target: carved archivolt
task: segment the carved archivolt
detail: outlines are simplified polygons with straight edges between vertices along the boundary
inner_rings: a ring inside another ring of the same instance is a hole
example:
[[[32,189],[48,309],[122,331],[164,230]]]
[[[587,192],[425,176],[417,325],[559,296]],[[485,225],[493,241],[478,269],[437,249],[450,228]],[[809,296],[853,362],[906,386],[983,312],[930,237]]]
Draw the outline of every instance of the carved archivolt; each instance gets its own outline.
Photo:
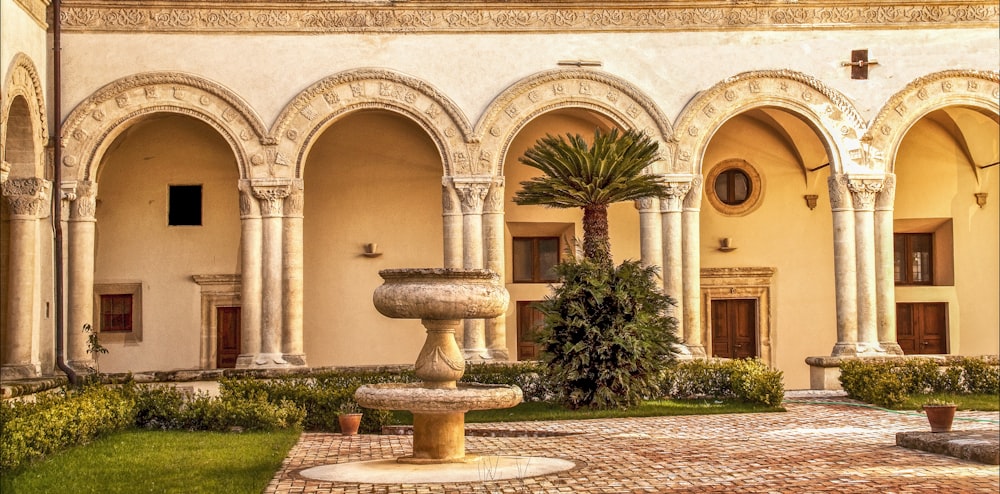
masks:
[[[125,130],[130,122],[147,115],[163,112],[189,115],[206,123],[217,130],[233,150],[242,177],[247,177],[248,162],[265,162],[268,155],[265,148],[270,143],[266,137],[264,128],[258,116],[243,100],[219,84],[194,75],[175,72],[156,72],[139,74],[123,78],[106,85],[78,105],[67,118],[62,133],[64,152],[61,165],[66,180],[95,180],[97,163],[115,137]]]
[[[901,29],[934,26],[995,27],[999,8],[994,0],[980,0],[946,3],[935,0],[884,3],[835,1],[783,2],[748,0],[701,2],[650,2],[646,0],[619,0],[615,2],[503,2],[456,0],[449,2],[373,2],[297,0],[270,1],[256,0],[229,1],[224,7],[215,2],[130,2],[126,5],[114,1],[64,0],[61,20],[67,31],[226,32],[404,33],[419,32],[609,32],[666,32],[682,30],[785,29],[816,29],[852,27]]]
[[[711,138],[723,123],[742,112],[758,107],[780,107],[798,115],[809,123],[821,135],[836,170],[867,170],[873,167],[873,153],[857,139],[867,126],[851,102],[841,94],[811,76],[788,70],[746,72],[727,79],[700,93],[690,102],[677,120],[675,137],[677,142],[675,162],[679,172],[699,174],[702,166],[701,159]]]
[[[628,82],[604,72],[580,69],[542,71],[509,87],[490,104],[476,128],[475,134],[480,143],[478,154],[469,164],[471,174],[503,175],[503,159],[511,142],[521,128],[533,119],[547,112],[563,108],[581,108],[591,110],[608,118],[621,128],[639,130],[659,141],[662,160],[653,172],[669,172],[671,151],[668,141],[672,133],[669,121],[650,98]]]
[[[301,177],[304,159],[316,137],[335,120],[351,112],[366,109],[382,109],[407,116],[425,130],[441,153],[445,175],[453,174],[457,163],[467,160],[466,141],[471,132],[468,122],[455,103],[434,87],[418,79],[385,69],[363,68],[334,75],[317,82],[298,95],[279,115],[272,133],[277,144],[275,158],[279,164],[290,165],[294,162],[294,177]]]
[[[865,137],[874,148],[881,149],[890,163],[894,163],[899,144],[909,129],[920,119],[932,111],[949,106],[964,106],[982,109],[996,115],[1000,114],[1000,73],[987,71],[959,70],[949,70],[935,73],[916,79],[899,92],[892,96],[872,122]]]
[[[44,112],[45,106],[43,86],[36,67],[28,56],[22,53],[17,53],[11,63],[0,100],[0,138],[4,143],[2,149],[7,150],[11,134],[10,125],[30,125],[33,144],[33,148],[40,151],[44,148],[49,138],[49,134]],[[16,97],[23,97],[27,104],[30,118],[29,122],[11,122],[11,106]],[[15,164],[10,156],[0,156],[0,161],[6,161]],[[41,163],[34,163],[37,175],[41,175]],[[38,156],[32,156],[36,160],[40,159],[41,152]]]

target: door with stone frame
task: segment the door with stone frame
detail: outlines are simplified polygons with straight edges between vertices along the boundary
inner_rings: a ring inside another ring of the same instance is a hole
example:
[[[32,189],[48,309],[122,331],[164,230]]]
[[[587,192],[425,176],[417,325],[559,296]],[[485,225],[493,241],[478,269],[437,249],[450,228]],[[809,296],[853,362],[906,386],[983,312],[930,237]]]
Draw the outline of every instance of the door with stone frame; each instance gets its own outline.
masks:
[[[536,331],[543,325],[544,319],[544,315],[537,309],[532,306],[539,301],[518,301],[516,305],[517,309],[517,361],[534,360],[539,360],[539,349],[535,339]]]
[[[920,354],[947,354],[947,303],[940,302],[932,303],[897,303],[896,309],[897,321],[897,341],[905,355]]]
[[[750,358],[757,357],[758,313],[758,299],[715,299],[711,300],[712,342],[712,356],[719,358]]]
[[[217,331],[216,368],[235,368],[241,345],[241,306],[220,306],[216,308],[217,321]]]

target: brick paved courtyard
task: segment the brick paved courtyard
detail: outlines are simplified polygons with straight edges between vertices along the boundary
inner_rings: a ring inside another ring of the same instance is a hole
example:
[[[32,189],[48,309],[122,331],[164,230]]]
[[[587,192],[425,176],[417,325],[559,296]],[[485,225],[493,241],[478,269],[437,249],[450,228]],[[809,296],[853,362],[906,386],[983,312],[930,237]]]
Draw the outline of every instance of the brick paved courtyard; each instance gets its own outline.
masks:
[[[928,429],[923,415],[909,415],[847,405],[821,405],[788,402],[786,413],[722,415],[474,425],[478,429],[568,432],[572,435],[541,437],[467,437],[467,452],[483,455],[510,455],[564,458],[578,463],[576,469],[553,475],[494,482],[484,473],[483,482],[438,484],[357,484],[308,480],[296,472],[317,465],[398,457],[410,452],[410,436],[364,435],[349,437],[325,433],[304,433],[265,492],[274,494],[299,493],[623,493],[669,492],[728,493],[1000,493],[1000,468],[895,446],[895,432]],[[960,412],[958,417],[978,420],[956,420],[955,430],[997,430],[1000,413]]]

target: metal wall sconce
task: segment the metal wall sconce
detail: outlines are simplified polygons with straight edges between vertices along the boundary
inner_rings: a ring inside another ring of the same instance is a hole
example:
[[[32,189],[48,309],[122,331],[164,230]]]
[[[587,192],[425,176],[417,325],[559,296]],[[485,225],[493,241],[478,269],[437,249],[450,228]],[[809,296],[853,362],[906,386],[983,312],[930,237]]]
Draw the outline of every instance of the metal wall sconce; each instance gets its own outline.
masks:
[[[979,207],[982,208],[986,205],[988,193],[984,192],[979,192],[981,193],[976,193],[974,194],[976,198],[976,202]]]
[[[807,206],[810,210],[814,210],[817,205],[818,195],[813,194],[809,194],[803,196],[806,202]]]
[[[366,257],[373,258],[381,256],[383,252],[378,252],[378,245],[375,243],[368,243],[363,246],[364,251],[363,254]]]
[[[720,238],[720,246],[717,250],[724,252],[730,252],[738,248],[733,245],[732,238],[728,237]]]

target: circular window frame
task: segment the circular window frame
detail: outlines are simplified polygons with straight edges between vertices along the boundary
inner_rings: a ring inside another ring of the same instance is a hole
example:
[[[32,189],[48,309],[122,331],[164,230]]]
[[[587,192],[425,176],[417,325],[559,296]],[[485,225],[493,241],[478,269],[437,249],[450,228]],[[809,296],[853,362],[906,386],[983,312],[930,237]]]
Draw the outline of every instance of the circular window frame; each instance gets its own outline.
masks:
[[[708,200],[717,211],[726,216],[745,216],[756,210],[761,204],[761,198],[763,194],[764,184],[760,174],[749,162],[741,159],[729,159],[718,163],[712,168],[706,177],[705,182],[706,196]],[[727,204],[721,200],[715,192],[715,182],[722,173],[733,169],[742,171],[748,178],[750,182],[750,193],[743,203],[736,205]]]

